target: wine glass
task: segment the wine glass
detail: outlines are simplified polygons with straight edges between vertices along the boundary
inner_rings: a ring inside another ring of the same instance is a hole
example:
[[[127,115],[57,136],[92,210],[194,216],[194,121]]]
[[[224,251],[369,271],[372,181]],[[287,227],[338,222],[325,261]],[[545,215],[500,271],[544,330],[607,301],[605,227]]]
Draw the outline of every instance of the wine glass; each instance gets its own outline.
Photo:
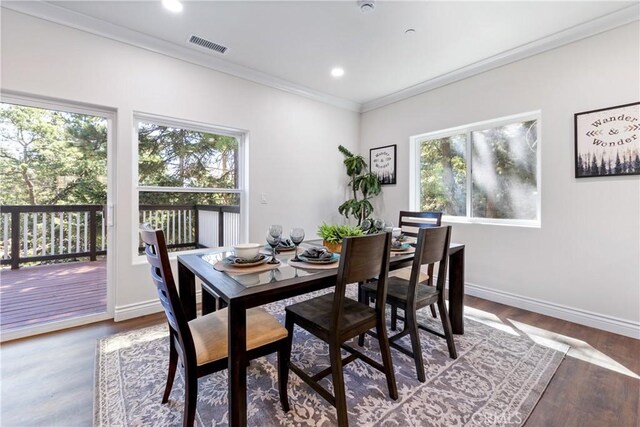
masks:
[[[298,247],[300,243],[304,240],[305,234],[304,230],[301,228],[293,228],[290,232],[290,238],[291,240],[295,246],[295,255],[293,259],[295,261],[299,261],[298,254]]]
[[[269,227],[268,232],[266,236],[267,243],[271,246],[273,253],[273,258],[267,263],[272,264],[277,264],[278,262],[276,258],[276,247],[280,244],[281,240],[282,232],[282,225],[273,225]]]

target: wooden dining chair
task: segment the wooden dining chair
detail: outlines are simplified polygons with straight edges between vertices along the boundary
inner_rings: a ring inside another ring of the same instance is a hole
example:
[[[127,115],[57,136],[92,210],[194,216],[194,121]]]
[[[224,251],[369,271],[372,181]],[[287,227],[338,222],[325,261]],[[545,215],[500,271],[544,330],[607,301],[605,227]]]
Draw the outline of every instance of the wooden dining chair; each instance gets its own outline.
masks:
[[[397,277],[390,277],[386,285],[387,289],[387,304],[396,309],[400,308],[404,310],[404,330],[389,338],[390,346],[414,358],[419,381],[426,381],[418,328],[446,339],[449,353],[451,358],[456,359],[457,355],[450,322],[445,301],[445,284],[450,240],[451,226],[432,228],[421,228],[417,234],[416,250],[411,270],[410,281]],[[416,312],[422,308],[437,303],[444,334],[418,323]],[[422,265],[432,265],[439,262],[437,283],[435,287],[418,282]],[[380,290],[380,283],[370,282],[362,286],[364,302],[368,302],[372,296],[378,297]],[[410,335],[412,350],[410,351],[395,342],[408,334]],[[359,340],[361,346],[364,342],[364,335],[360,335]]]
[[[139,232],[145,247],[145,253],[148,261],[151,265],[151,275],[167,318],[170,335],[170,346],[168,375],[162,403],[167,403],[173,385],[178,359],[184,367],[185,389],[185,399],[183,421],[183,427],[192,426],[194,422],[198,390],[198,378],[227,368],[228,360],[228,316],[226,308],[208,314],[192,320],[188,322],[183,310],[170,267],[164,234],[162,230],[155,230],[144,227]],[[287,330],[272,316],[260,307],[247,310],[246,326],[247,336],[247,354],[250,360],[278,351],[278,365],[282,364],[284,350],[287,343]],[[289,410],[286,382],[282,382],[283,378],[279,376],[279,385],[280,401],[285,413]]]
[[[331,404],[336,407],[339,426],[348,426],[348,420],[343,370],[343,366],[358,358],[384,373],[391,398],[397,401],[398,395],[385,324],[385,306],[387,277],[389,268],[389,256],[391,237],[390,232],[366,236],[345,238],[343,242],[335,292],[324,295],[286,307],[286,327],[289,335],[285,359],[288,363],[280,365],[286,370],[287,366]],[[329,344],[330,367],[312,375],[306,373],[290,361],[290,354],[294,328],[296,324]],[[376,276],[378,285],[376,306],[373,308],[345,296],[347,284],[364,281]],[[375,327],[383,363],[376,361],[344,343],[348,340]],[[334,395],[318,383],[320,379],[332,374]],[[288,377],[288,369],[279,374],[286,384]],[[352,354],[342,360],[341,348]]]
[[[417,238],[418,232],[420,228],[428,228],[441,226],[443,212],[423,211],[400,211],[398,223],[402,233],[407,236]],[[428,286],[433,286],[433,265],[427,266],[427,274],[421,273],[420,278],[421,282],[426,281]],[[392,309],[391,314],[391,327],[394,332],[397,328],[397,309]],[[398,271],[395,275],[409,280],[409,277],[402,271]],[[431,305],[430,310],[433,318],[437,318],[435,305]]]

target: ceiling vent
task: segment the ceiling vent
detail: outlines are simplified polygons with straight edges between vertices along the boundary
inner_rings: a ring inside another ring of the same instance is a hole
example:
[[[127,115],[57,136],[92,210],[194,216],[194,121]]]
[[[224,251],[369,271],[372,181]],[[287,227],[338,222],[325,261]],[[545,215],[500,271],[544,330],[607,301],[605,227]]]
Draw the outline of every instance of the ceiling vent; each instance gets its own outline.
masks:
[[[205,39],[195,35],[191,35],[187,43],[193,44],[206,49],[214,51],[221,54],[225,54],[228,49],[227,47]]]

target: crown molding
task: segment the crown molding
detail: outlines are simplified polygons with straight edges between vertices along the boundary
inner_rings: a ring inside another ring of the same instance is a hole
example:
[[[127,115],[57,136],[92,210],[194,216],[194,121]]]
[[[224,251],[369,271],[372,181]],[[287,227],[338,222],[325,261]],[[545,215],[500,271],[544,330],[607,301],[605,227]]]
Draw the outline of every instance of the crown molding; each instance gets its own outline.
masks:
[[[256,83],[351,111],[359,112],[361,107],[360,103],[333,96],[281,79],[259,71],[246,67],[182,46],[117,25],[43,1],[3,1],[2,8],[8,9],[120,42],[140,48],[195,64]]]
[[[622,9],[564,30],[474,63],[388,95],[368,101],[362,104],[361,112],[367,112],[435,89],[473,76],[562,46],[630,23],[640,19],[640,4],[635,4]]]
[[[636,4],[528,43],[390,94],[361,104],[357,102],[333,96],[218,58],[120,26],[42,1],[3,1],[1,7],[104,37],[160,54],[188,62],[263,85],[355,112],[367,112],[438,88],[473,76],[565,45],[630,23],[640,19],[640,4]]]

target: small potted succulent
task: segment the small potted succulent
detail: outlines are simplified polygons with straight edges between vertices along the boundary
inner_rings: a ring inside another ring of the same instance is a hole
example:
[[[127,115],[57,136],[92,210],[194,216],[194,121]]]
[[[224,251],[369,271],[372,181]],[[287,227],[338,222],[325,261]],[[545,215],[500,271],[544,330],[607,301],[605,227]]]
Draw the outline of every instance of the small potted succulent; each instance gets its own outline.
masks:
[[[318,227],[317,233],[323,240],[323,245],[327,247],[330,251],[339,253],[341,250],[342,238],[354,236],[360,236],[364,234],[363,230],[359,226],[345,225],[331,225],[324,223]]]

